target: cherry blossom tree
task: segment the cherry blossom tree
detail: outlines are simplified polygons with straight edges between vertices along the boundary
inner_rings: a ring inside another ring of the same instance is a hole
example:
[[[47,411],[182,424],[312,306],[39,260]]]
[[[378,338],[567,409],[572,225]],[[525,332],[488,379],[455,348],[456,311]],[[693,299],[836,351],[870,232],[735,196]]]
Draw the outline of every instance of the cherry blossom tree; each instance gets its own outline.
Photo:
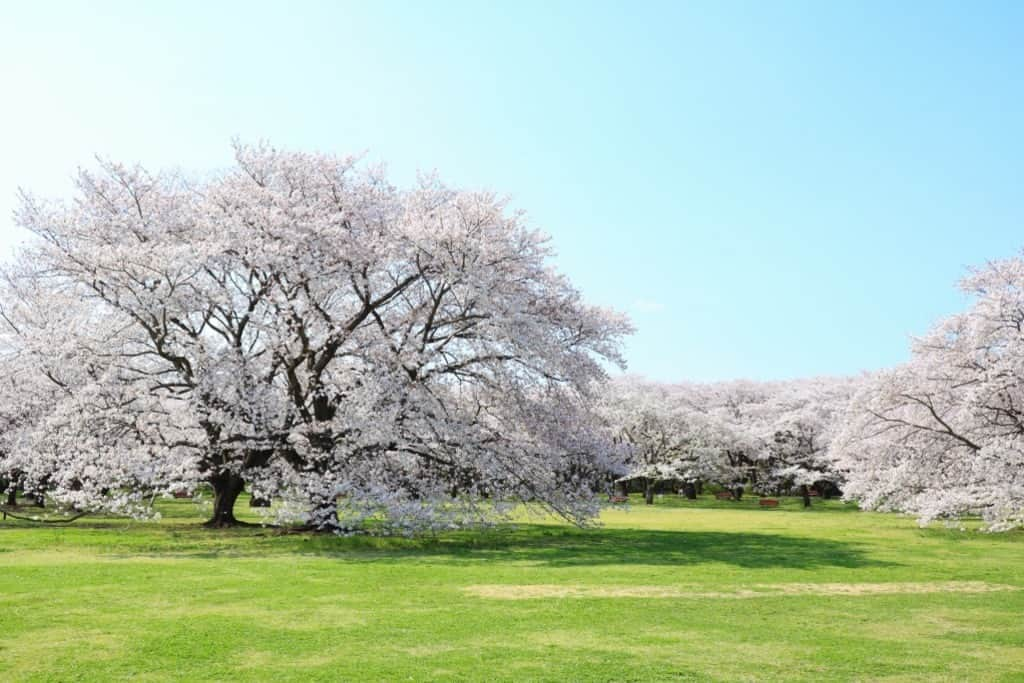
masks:
[[[763,404],[760,431],[763,446],[755,460],[758,489],[769,492],[798,489],[806,507],[811,507],[810,488],[816,488],[828,497],[843,483],[831,449],[831,443],[858,382],[851,378],[813,378],[775,384],[768,401]]]
[[[643,484],[646,504],[653,504],[656,484],[663,481],[683,478],[682,461],[690,446],[691,438],[680,402],[670,386],[644,380],[633,375],[618,379],[608,386],[602,405],[603,414],[619,438],[628,448],[628,468],[620,483],[638,480]]]
[[[720,455],[713,481],[732,491],[735,498],[741,499],[746,483],[756,483],[757,472],[755,462],[763,447],[763,406],[770,398],[772,389],[768,384],[745,380],[696,385],[692,390],[693,396],[690,400],[693,406],[708,415],[709,423],[712,427],[708,441]]]
[[[992,530],[1004,530],[1024,524],[1024,305],[1024,257],[1015,257],[972,270],[960,286],[974,300],[967,310],[943,320],[928,335],[914,341],[911,361],[893,370],[879,372],[855,400],[845,428],[836,438],[836,447],[848,481],[845,492],[867,508],[902,511],[917,515],[922,524],[939,519],[953,520],[979,513]]]
[[[80,172],[73,206],[24,198],[19,221],[39,238],[21,257],[46,273],[49,287],[89,306],[82,317],[108,334],[103,343],[69,325],[70,342],[79,362],[96,369],[107,392],[114,388],[147,419],[134,422],[140,449],[169,464],[152,470],[179,487],[186,472],[214,487],[213,526],[234,525],[233,504],[247,481],[259,494],[285,497],[312,528],[338,530],[338,507],[353,520],[382,515],[407,527],[456,510],[478,514],[498,499],[532,500],[579,522],[593,513],[593,477],[609,447],[590,415],[594,386],[605,380],[602,362],[622,363],[618,347],[630,324],[620,314],[587,305],[567,280],[552,269],[546,239],[493,194],[452,189],[427,176],[409,191],[391,187],[379,169],[362,167],[357,160],[238,145],[235,168],[200,183],[105,162],[98,173]],[[114,465],[107,447],[84,440],[82,446],[101,468]],[[125,417],[112,406],[105,416]]]

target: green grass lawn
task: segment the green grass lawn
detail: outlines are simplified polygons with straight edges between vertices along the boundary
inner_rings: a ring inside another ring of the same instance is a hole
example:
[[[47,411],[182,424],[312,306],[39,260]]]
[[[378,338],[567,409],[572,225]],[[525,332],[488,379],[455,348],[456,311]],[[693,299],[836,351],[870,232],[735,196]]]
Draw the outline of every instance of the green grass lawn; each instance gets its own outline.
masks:
[[[560,680],[983,680],[1024,680],[1024,533],[993,535],[937,528],[921,529],[904,517],[859,512],[845,505],[817,501],[809,512],[788,498],[778,510],[758,509],[756,500],[690,502],[667,496],[655,505],[606,510],[599,529],[579,530],[554,521],[534,519],[488,532],[461,532],[430,539],[330,538],[278,534],[261,528],[211,532],[198,526],[202,516],[191,501],[168,501],[160,524],[85,518],[64,528],[0,522],[0,679],[10,680]]]

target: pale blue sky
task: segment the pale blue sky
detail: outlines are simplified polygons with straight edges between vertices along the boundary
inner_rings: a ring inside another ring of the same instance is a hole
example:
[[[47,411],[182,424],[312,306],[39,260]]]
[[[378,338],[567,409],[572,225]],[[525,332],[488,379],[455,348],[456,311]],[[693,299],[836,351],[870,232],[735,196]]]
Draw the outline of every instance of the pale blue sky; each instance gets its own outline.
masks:
[[[116,159],[199,171],[228,164],[232,136],[284,146],[343,152],[366,150],[406,183],[418,168],[435,168],[451,182],[508,192],[555,241],[559,263],[593,302],[629,310],[639,330],[628,346],[631,369],[663,380],[786,377],[857,372],[904,360],[908,337],[964,303],[952,286],[966,265],[1012,254],[1024,244],[1024,78],[1024,3],[857,2],[645,3],[620,2],[192,3],[0,3],[0,248],[7,254],[18,237],[8,219],[18,184],[48,195],[68,192],[70,172],[99,153]]]

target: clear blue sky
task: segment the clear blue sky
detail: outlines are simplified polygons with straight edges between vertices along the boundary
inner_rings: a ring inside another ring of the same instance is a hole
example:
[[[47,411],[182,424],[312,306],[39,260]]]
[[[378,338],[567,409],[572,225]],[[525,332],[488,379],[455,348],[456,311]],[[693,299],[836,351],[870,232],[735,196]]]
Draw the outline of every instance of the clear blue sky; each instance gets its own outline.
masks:
[[[964,303],[952,286],[966,265],[1012,254],[1024,244],[1024,3],[857,2],[733,3],[367,2],[13,3],[0,4],[0,226],[4,254],[19,239],[8,216],[19,184],[44,194],[67,193],[70,173],[97,153],[121,160],[200,171],[228,164],[232,136],[284,146],[342,152],[365,150],[388,163],[397,182],[407,182],[418,168],[436,168],[448,181],[506,192],[555,240],[559,263],[592,301],[630,311],[639,330],[629,346],[630,369],[660,379],[772,378],[858,372],[906,359],[908,337]]]

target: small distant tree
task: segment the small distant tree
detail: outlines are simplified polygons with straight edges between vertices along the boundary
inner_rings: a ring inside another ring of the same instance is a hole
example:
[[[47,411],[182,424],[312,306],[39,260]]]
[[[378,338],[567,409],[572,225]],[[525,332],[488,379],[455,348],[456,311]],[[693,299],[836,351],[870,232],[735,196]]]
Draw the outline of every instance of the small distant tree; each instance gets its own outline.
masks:
[[[619,481],[624,485],[631,481],[641,481],[646,504],[653,504],[656,487],[660,482],[683,478],[681,462],[688,444],[685,416],[681,413],[679,404],[666,385],[646,381],[639,377],[627,376],[617,380],[608,386],[602,405],[603,413],[618,437],[628,447],[627,471]]]
[[[765,490],[797,490],[801,496],[805,507],[811,506],[811,489],[816,487],[829,494],[841,482],[841,476],[830,448],[832,439],[857,384],[855,380],[844,378],[816,378],[779,383],[763,406],[761,427],[764,446],[756,459],[759,487]]]

